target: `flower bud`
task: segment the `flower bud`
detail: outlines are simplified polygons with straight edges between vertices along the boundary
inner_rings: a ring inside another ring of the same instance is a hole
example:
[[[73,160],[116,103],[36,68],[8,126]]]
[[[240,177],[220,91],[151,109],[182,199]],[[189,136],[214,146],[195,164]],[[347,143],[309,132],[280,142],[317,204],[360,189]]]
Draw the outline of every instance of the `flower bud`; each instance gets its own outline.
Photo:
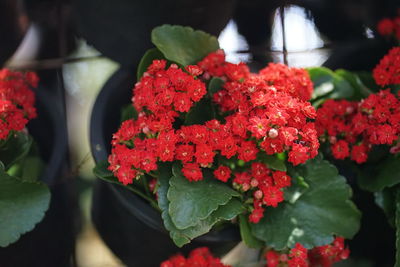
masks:
[[[262,199],[263,195],[263,192],[260,190],[258,190],[254,192],[254,198],[257,199]]]
[[[258,183],[257,179],[253,178],[253,180],[252,178],[250,183],[251,187],[257,187],[259,183]]]
[[[268,135],[270,138],[276,138],[278,135],[278,130],[274,128],[273,128],[269,130]]]

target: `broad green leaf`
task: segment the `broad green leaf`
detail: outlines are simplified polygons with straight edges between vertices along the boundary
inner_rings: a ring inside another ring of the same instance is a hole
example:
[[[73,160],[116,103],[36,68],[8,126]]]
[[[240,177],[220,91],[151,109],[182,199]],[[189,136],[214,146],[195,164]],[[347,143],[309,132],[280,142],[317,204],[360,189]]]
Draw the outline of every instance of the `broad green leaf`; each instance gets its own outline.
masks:
[[[31,147],[33,141],[30,136],[21,132],[17,132],[14,136],[10,137],[0,148],[0,161],[2,161],[6,169],[7,169],[27,155]]]
[[[171,164],[166,163],[160,164],[159,168],[158,187],[157,193],[158,199],[158,204],[162,212],[162,217],[164,224],[165,228],[169,231],[171,237],[176,245],[180,247],[190,242],[190,238],[181,233],[181,230],[177,229],[172,221],[168,211],[169,209],[169,201],[167,195],[170,186],[169,183],[169,179],[171,178],[172,174],[171,168]]]
[[[350,83],[354,90],[354,95],[353,99],[358,100],[360,100],[369,96],[372,92],[372,91],[365,86],[357,74],[354,73],[343,69],[340,69],[335,71],[336,74],[343,78],[348,82]]]
[[[45,165],[41,158],[36,156],[27,156],[27,157],[15,164],[10,167],[7,171],[7,173],[11,176],[17,177],[25,181],[32,181],[30,182],[38,181],[44,169]]]
[[[39,150],[37,144],[33,142],[27,155],[12,165],[6,172],[11,176],[17,177],[23,180],[28,181],[35,182],[33,181],[38,181],[45,167],[45,163],[43,161],[40,157]]]
[[[195,104],[186,115],[184,124],[186,125],[203,124],[206,122],[215,118],[215,112],[212,106],[211,101],[211,100],[207,98],[202,98],[199,102],[195,103]]]
[[[389,223],[395,228],[395,224],[396,204],[396,200],[397,188],[386,188],[381,191],[375,192],[374,194],[375,198],[375,202],[384,212],[387,218]]]
[[[258,249],[263,247],[264,245],[264,243],[260,240],[258,239],[251,233],[250,224],[247,217],[243,215],[239,215],[239,221],[240,231],[241,237],[243,241],[248,247],[252,248],[256,248]]]
[[[283,249],[287,247],[293,247],[297,241],[308,248],[324,245],[332,242],[334,235],[342,236],[346,238],[352,238],[358,231],[360,224],[360,212],[350,200],[351,194],[351,189],[346,183],[345,179],[339,175],[337,169],[332,165],[326,161],[317,158],[310,160],[305,164],[296,168],[298,175],[302,176],[309,187],[294,203],[286,202],[280,204],[275,208],[267,208],[263,219],[257,224],[251,224],[253,234],[258,238],[266,242],[267,245],[279,250]]]
[[[159,179],[158,180],[159,184],[157,193],[159,206],[162,212],[162,217],[165,227],[169,232],[172,239],[179,248],[188,243],[193,239],[210,231],[213,225],[222,220],[231,220],[244,211],[244,209],[240,201],[233,197],[226,205],[220,207],[209,216],[203,220],[199,221],[197,225],[189,227],[185,229],[178,229],[173,222],[169,214],[169,202],[167,197],[167,193],[170,187],[169,182],[171,176],[172,176],[170,164],[164,164],[159,167],[160,171]]]
[[[353,72],[359,77],[363,84],[373,92],[377,92],[382,89],[381,88],[380,86],[376,84],[375,80],[373,77],[371,72],[363,71],[356,71],[358,72]]]
[[[308,190],[310,186],[307,184],[302,176],[298,176],[294,175],[291,174],[292,178],[292,184],[290,187],[284,188],[284,196],[285,200],[292,204],[293,204]]]
[[[183,230],[179,229],[180,235],[184,235],[189,241],[197,237],[209,232],[215,224],[221,221],[225,221],[234,219],[237,215],[241,214],[244,210],[242,203],[236,198],[232,198],[228,203],[223,206],[221,206],[209,216],[203,220],[199,221],[199,223],[194,226],[189,227]],[[184,244],[177,243],[175,244],[181,247]]]
[[[147,70],[148,67],[152,64],[153,60],[160,59],[165,59],[165,58],[161,52],[161,51],[156,48],[152,48],[152,49],[147,50],[143,57],[142,58],[138,66],[137,73],[137,81],[139,81],[143,75]]]
[[[121,123],[126,120],[131,119],[137,119],[138,114],[135,108],[132,104],[130,104],[122,108],[121,117]]]
[[[359,173],[358,177],[358,181],[361,188],[368,191],[375,192],[380,191],[387,187],[391,187],[399,183],[400,183],[400,159],[395,157],[391,155],[381,162],[377,164],[366,166],[364,166],[363,171]]]
[[[189,227],[197,225],[203,220],[210,216],[210,214],[217,210],[219,206],[222,206],[228,203],[232,197],[237,197],[241,195],[238,192],[232,189],[226,184],[219,181],[212,175],[211,171],[203,171],[204,179],[196,182],[189,182],[183,175],[181,171],[181,165],[176,162],[173,166],[173,175],[169,182],[170,186],[167,196],[170,202],[169,209],[169,214],[175,226],[179,229],[185,229]]]
[[[309,68],[308,71],[309,74],[314,86],[314,90],[312,98],[312,102],[315,104],[317,101],[320,105],[322,99],[326,99],[330,98],[335,99],[351,99],[354,95],[354,90],[350,83],[342,77],[334,72],[324,67],[316,67],[314,68]]]
[[[224,82],[221,78],[216,77],[212,77],[208,85],[208,91],[211,98],[214,94],[222,89],[222,84],[223,86]]]
[[[50,192],[47,186],[38,182],[31,182],[23,181],[17,178],[9,176],[5,171],[0,171],[0,247],[5,247],[17,241],[21,235],[32,230],[38,222],[42,220],[49,206],[50,200]]]
[[[191,29],[193,28],[174,25],[163,25],[153,29],[151,35],[151,39],[153,43],[163,54],[168,60],[178,63],[184,66],[197,63],[210,53],[220,48],[216,37],[210,35],[202,31]]]
[[[287,170],[284,160],[279,159],[279,158],[274,155],[268,155],[265,153],[260,153],[259,157],[262,161],[264,163],[268,165],[268,167],[274,170],[277,170],[286,172]]]
[[[307,69],[314,86],[314,89],[312,99],[316,99],[320,97],[324,96],[332,92],[333,92],[334,88],[334,83],[333,85],[334,77],[334,71],[333,73],[330,69],[323,67],[314,67],[316,68],[311,68]]]

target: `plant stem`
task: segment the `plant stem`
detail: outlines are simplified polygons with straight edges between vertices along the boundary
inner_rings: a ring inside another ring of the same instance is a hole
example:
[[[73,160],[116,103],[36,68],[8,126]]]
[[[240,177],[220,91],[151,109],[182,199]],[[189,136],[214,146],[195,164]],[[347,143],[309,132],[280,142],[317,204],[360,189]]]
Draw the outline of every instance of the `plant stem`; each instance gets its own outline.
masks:
[[[148,196],[136,188],[132,186],[127,186],[128,189],[141,197],[149,202],[152,207],[161,212],[160,208],[158,206],[157,202],[152,198]]]

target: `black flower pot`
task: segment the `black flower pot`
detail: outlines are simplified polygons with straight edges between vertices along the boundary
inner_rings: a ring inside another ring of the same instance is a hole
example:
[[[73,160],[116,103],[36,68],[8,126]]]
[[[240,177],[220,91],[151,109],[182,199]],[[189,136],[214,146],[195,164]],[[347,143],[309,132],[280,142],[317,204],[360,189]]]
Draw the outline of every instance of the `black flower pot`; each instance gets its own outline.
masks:
[[[205,0],[201,1],[193,0],[149,0],[145,1],[135,0],[119,0],[117,3],[113,0],[90,0],[82,1],[74,0],[72,11],[78,33],[91,45],[92,45],[104,55],[124,66],[136,66],[143,54],[152,46],[150,38],[151,30],[155,27],[164,24],[177,24],[185,26],[190,26],[197,30],[201,30],[217,36],[225,26],[233,14],[237,0]]]
[[[199,246],[208,246],[215,255],[222,255],[235,246],[241,240],[237,227],[230,226],[219,231],[213,231],[195,239],[189,244],[180,249],[175,246],[163,224],[160,213],[154,209],[144,200],[122,186],[97,180],[94,191],[92,211],[92,219],[98,231],[105,242],[122,261],[129,266],[157,266],[170,256],[179,252],[185,253]],[[121,113],[121,108],[125,105],[130,103],[131,96],[135,78],[134,71],[121,69],[110,78],[101,91],[95,103],[92,113],[90,129],[90,136],[92,152],[96,162],[106,160],[110,151],[112,134],[118,129]]]
[[[33,230],[25,234],[16,242],[4,248],[0,248],[0,267],[28,267],[32,266],[51,267],[71,266],[71,259],[74,249],[74,232],[72,210],[70,194],[71,192],[71,184],[68,180],[63,178],[67,169],[67,134],[65,121],[59,108],[56,101],[46,92],[47,88],[39,86],[36,91],[36,104],[38,117],[28,123],[28,130],[38,145],[41,156],[46,165],[41,181],[45,182],[49,186],[51,193],[51,199],[50,206],[41,222],[37,224]]]

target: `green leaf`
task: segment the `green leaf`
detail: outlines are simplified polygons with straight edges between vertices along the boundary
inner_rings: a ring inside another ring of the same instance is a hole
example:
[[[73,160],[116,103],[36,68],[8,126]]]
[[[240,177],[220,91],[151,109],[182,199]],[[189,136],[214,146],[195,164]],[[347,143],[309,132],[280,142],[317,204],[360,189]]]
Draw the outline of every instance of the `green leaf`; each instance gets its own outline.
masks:
[[[38,222],[42,220],[49,206],[50,200],[50,192],[47,186],[41,183],[23,181],[17,178],[9,176],[5,171],[0,171],[0,247],[5,247],[17,241],[21,235],[32,230]]]
[[[343,69],[339,69],[335,71],[336,74],[343,78],[350,83],[354,90],[354,95],[353,99],[358,100],[364,99],[365,98],[369,96],[372,92],[370,89],[365,86],[357,74]]]
[[[309,68],[308,72],[312,81],[314,85],[314,90],[312,98],[312,101],[315,105],[315,102],[321,103],[321,100],[330,98],[335,99],[351,99],[354,95],[354,89],[349,82],[339,75],[332,71],[324,67],[316,67],[314,68]]]
[[[211,101],[211,100],[207,98],[202,98],[199,102],[195,103],[195,104],[186,115],[184,124],[186,125],[203,124],[206,122],[215,118],[215,112],[212,106]]]
[[[332,92],[333,92],[334,88],[334,83],[333,85],[334,77],[334,71],[333,73],[330,69],[323,67],[314,67],[316,68],[311,68],[307,69],[314,86],[314,89],[312,99],[316,99],[320,97],[324,96]]]
[[[26,156],[15,163],[6,171],[11,176],[17,177],[23,180],[28,181],[38,181],[45,167],[45,163],[43,161],[40,157],[39,150],[37,145],[34,141],[30,148],[30,150]]]
[[[122,108],[121,117],[121,123],[129,119],[137,119],[138,114],[135,108],[132,104],[130,104]]]
[[[304,178],[301,176],[292,175],[292,186],[288,187],[289,188],[284,188],[284,196],[285,200],[292,204],[293,204],[309,189],[309,185],[305,182]]]
[[[374,193],[375,198],[375,202],[384,212],[387,218],[389,223],[395,228],[396,205],[396,199],[397,189],[395,188],[385,188],[384,190],[380,191]]]
[[[5,169],[5,167],[2,161],[0,161],[0,171],[4,171]]]
[[[170,187],[169,183],[171,172],[170,164],[164,164],[164,166],[160,167],[160,175],[158,180],[159,184],[157,193],[158,197],[158,205],[162,211],[161,216],[164,222],[164,226],[169,231],[170,237],[179,248],[188,243],[193,239],[210,231],[213,225],[222,220],[231,220],[244,211],[244,209],[240,201],[234,198],[233,198],[225,205],[220,207],[204,220],[199,221],[197,225],[189,227],[185,229],[178,229],[172,221],[171,217],[168,212],[169,208],[169,202],[167,196],[168,191]]]
[[[400,159],[394,156],[390,155],[384,160],[377,164],[364,166],[363,170],[359,173],[358,178],[358,182],[361,188],[368,191],[375,192],[380,191],[387,187],[391,187],[399,183],[400,183]]]
[[[43,161],[42,161],[40,157],[31,156],[27,156],[27,157],[15,164],[11,166],[7,172],[10,176],[18,177],[19,178],[25,181],[32,181],[30,182],[38,181],[44,169],[45,165]]]
[[[170,235],[176,245],[180,247],[188,243],[193,239],[210,231],[213,225],[222,220],[231,220],[244,211],[244,209],[240,201],[233,197],[226,205],[220,207],[204,220],[199,221],[197,225],[189,227],[185,229],[178,229],[173,222],[169,213],[169,206],[170,204],[167,195],[170,187],[169,180],[172,175],[171,170],[171,165],[165,163],[159,165],[159,176],[158,180],[159,184],[157,193],[158,197],[158,204],[161,210],[165,228],[170,232]]]
[[[208,85],[208,91],[211,98],[214,94],[222,89],[222,84],[223,86],[224,82],[221,78],[216,77],[212,77]]]
[[[316,158],[301,166],[296,167],[297,172],[305,181],[310,186],[294,203],[286,202],[282,203],[275,208],[267,208],[263,219],[257,224],[251,224],[253,234],[258,238],[264,241],[270,246],[278,250],[294,246],[297,241],[308,248],[324,245],[332,242],[334,235],[342,236],[346,238],[352,238],[358,231],[360,224],[360,218],[361,214],[350,199],[351,195],[351,189],[346,183],[345,179],[339,175],[337,169],[332,165],[326,161]]]
[[[259,249],[263,247],[264,245],[262,241],[258,239],[251,233],[250,224],[246,216],[242,215],[239,215],[239,221],[240,231],[241,237],[244,242],[247,246],[251,248],[255,248]]]
[[[262,160],[262,162],[268,165],[268,167],[272,169],[286,172],[287,170],[284,160],[279,159],[279,158],[274,155],[268,155],[265,153],[259,153],[258,157]]]
[[[174,25],[163,25],[153,29],[151,35],[151,39],[153,43],[163,54],[168,60],[175,62],[184,66],[197,63],[210,53],[220,48],[216,37],[210,35],[202,31],[196,30],[196,31],[189,27],[186,27]]]
[[[137,73],[137,81],[139,81],[143,75],[147,70],[148,67],[152,64],[153,60],[160,59],[165,59],[164,55],[161,52],[161,51],[156,48],[148,49],[140,61],[138,66]]]
[[[365,86],[368,88],[373,92],[377,92],[382,89],[379,85],[377,85],[374,78],[373,77],[371,72],[363,71],[358,71],[356,72],[355,72]]]
[[[234,196],[239,197],[240,195],[238,192],[232,189],[226,184],[219,181],[212,175],[211,171],[203,171],[204,179],[196,182],[189,182],[183,175],[181,171],[182,166],[176,162],[173,166],[173,175],[169,182],[170,186],[167,196],[170,202],[169,209],[169,213],[174,224],[179,229],[185,229],[189,227],[197,225],[203,220],[207,218],[212,213],[217,210],[219,206],[226,205]]]
[[[7,142],[0,147],[0,161],[2,161],[4,165],[6,170],[12,165],[20,160],[25,157],[28,153],[31,147],[33,141],[30,136],[21,132],[17,132],[7,140]]]

